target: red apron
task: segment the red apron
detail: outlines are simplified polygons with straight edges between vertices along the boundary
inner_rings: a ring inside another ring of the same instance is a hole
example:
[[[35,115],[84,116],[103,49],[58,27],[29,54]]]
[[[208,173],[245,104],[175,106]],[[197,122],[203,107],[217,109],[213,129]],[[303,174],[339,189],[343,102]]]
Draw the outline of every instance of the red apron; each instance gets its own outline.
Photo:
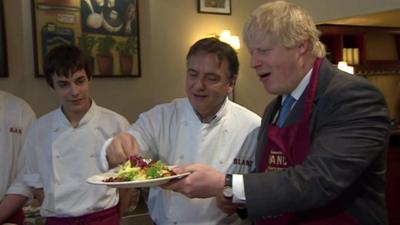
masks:
[[[280,128],[273,124],[269,124],[267,133],[268,143],[266,147],[258,170],[261,172],[285,169],[302,163],[308,154],[310,146],[310,141],[309,126],[313,101],[316,94],[318,75],[320,66],[323,60],[318,58],[314,64],[309,84],[306,90],[307,94],[304,105],[304,112],[303,117],[300,121],[284,127]],[[357,225],[358,223],[352,218],[338,205],[333,203],[325,207],[304,212],[296,213],[288,213],[256,222],[257,225],[292,225],[290,224],[303,225]]]
[[[46,225],[120,225],[120,217],[118,212],[118,208],[116,206],[111,208],[97,212],[77,217],[70,217],[64,218],[54,217],[50,217],[46,218]]]
[[[22,210],[21,208],[20,210],[19,210],[11,217],[6,221],[4,222],[7,223],[12,223],[20,225],[23,225],[24,223],[25,216],[23,211]]]

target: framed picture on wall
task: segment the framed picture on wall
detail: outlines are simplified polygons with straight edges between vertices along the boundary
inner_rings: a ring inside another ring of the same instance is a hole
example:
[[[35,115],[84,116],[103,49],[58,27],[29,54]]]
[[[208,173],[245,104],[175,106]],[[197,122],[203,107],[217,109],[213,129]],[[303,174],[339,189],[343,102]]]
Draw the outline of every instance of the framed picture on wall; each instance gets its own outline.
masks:
[[[0,1],[0,77],[7,77],[8,75],[8,68],[6,46],[6,40],[5,29],[3,1]]]
[[[199,13],[203,13],[220,14],[231,15],[231,0],[198,0],[198,11]]]
[[[35,68],[35,74],[40,77],[44,75],[42,66],[44,58],[49,51],[54,47],[60,44],[73,44],[79,46],[86,56],[95,77],[140,77],[139,19],[138,0],[32,0],[33,29]]]

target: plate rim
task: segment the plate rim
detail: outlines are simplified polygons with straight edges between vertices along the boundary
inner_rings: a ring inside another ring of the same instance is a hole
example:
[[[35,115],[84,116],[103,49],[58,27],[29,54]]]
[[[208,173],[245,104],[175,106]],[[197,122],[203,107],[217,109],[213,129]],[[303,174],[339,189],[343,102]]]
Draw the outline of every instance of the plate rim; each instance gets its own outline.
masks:
[[[137,187],[142,184],[145,184],[142,186],[146,186],[146,184],[150,184],[158,182],[171,180],[177,178],[181,178],[190,174],[192,172],[187,172],[174,175],[170,176],[156,178],[150,179],[141,180],[113,182],[105,182],[101,180],[106,179],[111,176],[115,176],[117,173],[116,174],[115,169],[116,168],[112,169],[107,172],[94,175],[89,177],[86,181],[91,184],[98,185],[106,185],[111,187],[126,186],[137,186]],[[96,177],[102,177],[100,181],[96,180]]]

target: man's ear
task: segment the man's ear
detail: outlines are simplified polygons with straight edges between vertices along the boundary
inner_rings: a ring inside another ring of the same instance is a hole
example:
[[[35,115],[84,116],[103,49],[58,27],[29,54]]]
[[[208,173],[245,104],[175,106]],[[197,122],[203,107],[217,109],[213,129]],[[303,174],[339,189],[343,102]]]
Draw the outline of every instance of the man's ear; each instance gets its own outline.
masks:
[[[230,96],[232,94],[236,83],[237,77],[237,75],[234,76],[234,77],[229,80],[229,87],[228,87],[229,89],[228,92]]]
[[[308,50],[310,46],[310,44],[308,40],[304,40],[306,41],[303,41],[297,46],[299,54],[302,55],[304,55]]]
[[[229,84],[233,89],[235,85],[237,80],[237,75],[235,75],[230,79]]]

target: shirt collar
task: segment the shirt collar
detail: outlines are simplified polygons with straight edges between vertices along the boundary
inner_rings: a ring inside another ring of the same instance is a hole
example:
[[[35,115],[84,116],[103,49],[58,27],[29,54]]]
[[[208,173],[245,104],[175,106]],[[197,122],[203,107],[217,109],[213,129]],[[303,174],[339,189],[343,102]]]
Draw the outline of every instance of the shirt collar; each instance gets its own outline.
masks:
[[[54,124],[53,131],[60,129],[58,128],[64,128],[71,127],[71,123],[70,122],[62,110],[61,106],[55,111]],[[79,122],[78,128],[79,127],[86,124],[94,117],[95,113],[95,107],[98,107],[93,99],[91,99],[91,105],[89,109],[82,118]]]
[[[224,102],[219,110],[210,122],[211,123],[212,123],[219,121],[225,114],[226,116],[227,108],[227,102],[229,101],[228,98],[227,96]]]
[[[311,75],[313,68],[311,68],[308,72],[303,78],[296,88],[290,93],[291,96],[295,98],[296,102],[299,99],[306,88],[310,81]],[[281,102],[282,104],[283,102],[287,96],[288,95],[283,95]]]
[[[221,107],[218,111],[210,120],[206,122],[201,122],[209,124],[217,122],[225,115],[226,115],[227,107],[227,103],[229,100],[227,96],[225,100]],[[195,113],[198,120],[200,120],[200,115],[195,111],[193,107],[192,108]]]

